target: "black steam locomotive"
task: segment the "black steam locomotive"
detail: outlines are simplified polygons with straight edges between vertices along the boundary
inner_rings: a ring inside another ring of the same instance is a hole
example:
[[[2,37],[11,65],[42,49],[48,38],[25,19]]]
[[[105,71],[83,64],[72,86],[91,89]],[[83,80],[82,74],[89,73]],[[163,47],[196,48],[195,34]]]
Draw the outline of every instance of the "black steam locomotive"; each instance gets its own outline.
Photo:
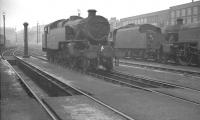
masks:
[[[116,29],[110,33],[110,41],[112,41],[114,45],[115,51],[115,56],[119,58],[132,58],[149,59],[160,62],[162,62],[166,63],[170,61],[182,65],[200,65],[200,23],[196,23],[187,25],[183,25],[182,20],[183,19],[178,19],[177,24],[172,26],[167,26],[163,31],[165,31],[161,33],[161,28],[148,24],[138,25],[130,24],[126,26]]]
[[[113,66],[112,62],[113,60],[113,50],[108,41],[107,37],[109,33],[110,29],[110,26],[108,20],[102,16],[96,15],[96,10],[88,10],[88,17],[83,19],[82,17],[78,16],[72,16],[68,19],[64,19],[58,20],[45,26],[44,29],[43,40],[42,45],[43,51],[46,51],[47,55],[47,59],[52,62],[62,63],[63,64],[68,66],[72,68],[80,68],[84,70],[98,69],[101,68],[107,70],[112,70]]]
[[[178,63],[182,65],[191,65],[195,64],[200,66],[200,23],[194,23],[186,25],[183,25],[183,19],[177,19],[177,24],[175,25],[166,27],[164,31],[165,41],[166,42],[162,44],[163,50],[163,55],[165,56],[165,60],[168,59],[173,59]]]

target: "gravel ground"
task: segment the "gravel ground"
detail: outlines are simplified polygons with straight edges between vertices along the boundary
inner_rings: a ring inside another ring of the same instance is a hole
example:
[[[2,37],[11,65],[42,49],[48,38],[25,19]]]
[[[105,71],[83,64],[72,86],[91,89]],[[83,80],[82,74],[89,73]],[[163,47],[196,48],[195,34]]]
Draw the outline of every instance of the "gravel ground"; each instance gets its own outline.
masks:
[[[145,77],[149,77],[155,79],[159,81],[166,82],[170,83],[184,86],[189,87],[200,90],[200,77],[192,76],[187,76],[180,74],[170,72],[166,72],[158,70],[145,69],[145,68],[136,67],[124,65],[119,65],[121,66],[117,66],[116,65],[115,70],[131,74],[145,76]]]
[[[62,120],[126,120],[126,119],[120,116],[107,108],[106,108],[99,104],[84,96],[83,96],[79,95],[81,96],[77,96],[59,97],[53,97],[45,98],[44,100],[55,112]]]
[[[83,90],[91,94],[105,103],[134,118],[138,120],[199,120],[200,118],[200,107],[196,105],[183,101],[169,97],[137,89],[130,88],[106,82],[92,77],[68,70],[64,68],[44,62],[40,60],[29,58],[31,59],[24,59],[33,64],[45,71],[50,73],[60,80],[61,81],[67,84],[69,84],[75,87]]]
[[[7,64],[2,61],[4,60],[0,60],[0,69],[1,87],[1,107],[0,105],[1,111],[1,120],[50,120],[50,119],[44,111],[33,98],[29,97],[18,81],[16,76],[13,70],[9,68]]]
[[[188,66],[172,65],[162,64],[154,62],[146,62],[131,60],[126,60],[125,61],[124,59],[120,61],[124,61],[131,62],[144,65],[150,65],[154,66],[163,67],[174,69],[182,69],[192,71],[199,71],[200,73],[200,68],[196,67]]]

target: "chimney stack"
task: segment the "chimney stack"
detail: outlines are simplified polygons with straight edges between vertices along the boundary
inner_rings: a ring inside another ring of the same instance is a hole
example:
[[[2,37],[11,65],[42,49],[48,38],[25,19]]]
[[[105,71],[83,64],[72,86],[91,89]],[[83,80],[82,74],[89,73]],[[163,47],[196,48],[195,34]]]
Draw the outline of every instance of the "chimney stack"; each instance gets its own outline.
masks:
[[[81,12],[80,14],[80,9],[78,9],[78,14],[79,18],[80,16]]]
[[[88,17],[91,16],[96,16],[96,12],[98,12],[94,9],[90,9],[89,11],[88,9]]]

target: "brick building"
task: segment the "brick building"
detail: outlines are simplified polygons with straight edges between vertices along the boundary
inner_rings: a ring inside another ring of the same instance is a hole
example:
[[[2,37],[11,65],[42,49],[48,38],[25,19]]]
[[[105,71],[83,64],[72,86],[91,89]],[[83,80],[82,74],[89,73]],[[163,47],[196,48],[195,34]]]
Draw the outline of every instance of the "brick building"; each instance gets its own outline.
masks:
[[[115,23],[113,18],[111,24],[111,29],[114,25],[112,24],[115,24],[115,28],[118,28],[124,26],[128,24],[134,23],[135,24],[144,24],[146,23],[155,25],[159,27],[164,27],[168,25],[172,25],[176,24],[177,17],[178,18],[183,18],[184,25],[185,24],[187,24],[200,22],[200,1],[194,1],[196,2],[192,2],[180,5],[170,7],[169,9],[164,10],[151,13],[144,14],[130,17],[124,18],[123,18],[118,21],[116,19]]]
[[[112,17],[109,21],[111,30],[114,29],[116,29],[119,25],[118,26],[119,20],[116,19],[116,17]]]
[[[169,10],[161,10],[163,11],[159,11],[151,13],[139,15],[126,18],[120,19],[121,25],[124,26],[128,24],[134,23],[135,24],[146,24],[144,23],[152,24],[157,26],[162,27],[165,25],[168,25],[169,21],[168,23],[169,15]]]
[[[179,18],[183,18],[183,23],[186,24],[195,23],[200,22],[200,1],[197,1],[189,3],[176,6],[174,6],[170,7],[169,12],[170,13],[169,20],[171,25],[177,24],[176,23],[176,19]]]

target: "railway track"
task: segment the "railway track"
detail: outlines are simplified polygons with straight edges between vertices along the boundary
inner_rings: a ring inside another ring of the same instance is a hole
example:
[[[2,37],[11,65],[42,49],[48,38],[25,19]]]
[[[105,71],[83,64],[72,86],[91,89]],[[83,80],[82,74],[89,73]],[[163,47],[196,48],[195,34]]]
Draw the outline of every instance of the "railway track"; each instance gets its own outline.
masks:
[[[200,71],[198,71],[190,70],[191,71],[187,70],[178,68],[180,69],[177,68],[177,69],[161,66],[156,66],[152,65],[142,64],[131,62],[120,60],[120,64],[134,66],[144,68],[152,69],[165,71],[170,72],[171,72],[175,73],[173,72],[185,75],[197,76],[200,77]]]
[[[28,94],[34,98],[39,104],[40,105],[41,105],[50,117],[54,120],[58,120],[58,119],[53,113],[44,103],[40,97],[36,94],[29,84],[28,85],[26,81],[13,67],[6,61],[11,69],[13,70],[18,78],[18,79],[20,82],[25,88]],[[14,54],[16,51],[16,49],[12,49],[10,50],[4,51],[2,54],[2,58],[5,59],[6,59],[7,56],[14,56]]]
[[[121,112],[108,105],[97,99],[92,96],[91,95],[72,86],[57,80],[54,76],[48,74],[37,67],[35,67],[18,57],[14,55],[13,55],[15,58],[18,64],[18,66],[28,74],[44,82],[44,80],[46,85],[47,83],[47,86],[51,86],[51,87],[52,88],[57,88],[59,92],[54,93],[53,90],[48,89],[48,90],[45,91],[53,91],[49,93],[46,94],[53,94],[53,96],[60,94],[64,94],[72,96],[75,95],[81,95],[86,96],[86,97],[107,108],[122,117],[128,120],[134,120],[134,118],[132,118]],[[53,112],[51,108],[49,108],[47,104],[43,101],[43,97],[40,96],[46,96],[44,95],[39,94],[32,89],[32,85],[31,87],[27,82],[21,75],[21,73],[19,73],[12,67],[11,67],[16,74],[19,78],[19,79],[23,84],[26,88],[29,94],[30,92],[31,96],[33,96],[49,115],[53,120],[57,120],[61,119]],[[56,86],[54,87],[52,87],[52,86]],[[12,52],[14,51],[9,51]],[[10,53],[9,55],[11,55]],[[50,84],[52,85],[49,85]]]
[[[173,94],[163,91],[158,90],[161,89],[163,88],[166,89],[177,89],[193,91],[199,94],[200,96],[200,91],[197,89],[192,88],[184,86],[173,84],[165,82],[163,82],[153,79],[145,77],[134,75],[134,76],[129,74],[120,72],[118,71],[114,71],[110,73],[106,73],[103,71],[99,72],[99,71],[97,72],[88,72],[87,74],[106,80],[111,81],[111,82],[126,86],[131,87],[148,91],[164,95],[168,95],[167,96],[180,99],[194,104],[198,104],[199,106],[200,102],[199,101],[187,99],[181,96],[177,96]],[[47,61],[48,60],[43,57],[33,56],[39,59]]]
[[[192,99],[188,99],[181,96],[177,96],[169,92],[165,92],[165,90],[158,90],[161,89],[177,89],[194,91],[196,93],[200,95],[200,91],[198,90],[186,87],[173,84],[163,83],[165,82],[156,81],[152,79],[142,77],[138,76],[128,75],[128,74],[115,71],[114,71],[110,73],[102,71],[97,71],[99,72],[89,72],[88,74],[95,77],[111,82],[117,84],[123,85],[134,88],[140,89],[151,92],[158,94],[160,94],[168,96],[173,98],[178,99],[189,102],[195,104],[199,105],[200,103],[200,101],[196,100],[198,101]]]
[[[127,78],[131,80],[132,80],[134,79],[139,81],[140,82],[148,84],[152,85],[150,84],[154,84],[157,85],[153,87],[159,86],[158,87],[158,88],[160,87],[173,88],[177,88],[188,89],[200,92],[200,90],[195,88],[185,86],[181,85],[174,84],[167,82],[158,81],[158,80],[142,76],[136,75],[132,75],[127,73],[119,72],[121,71],[116,71],[113,73],[110,74],[116,74],[117,76],[121,76],[125,78]]]

